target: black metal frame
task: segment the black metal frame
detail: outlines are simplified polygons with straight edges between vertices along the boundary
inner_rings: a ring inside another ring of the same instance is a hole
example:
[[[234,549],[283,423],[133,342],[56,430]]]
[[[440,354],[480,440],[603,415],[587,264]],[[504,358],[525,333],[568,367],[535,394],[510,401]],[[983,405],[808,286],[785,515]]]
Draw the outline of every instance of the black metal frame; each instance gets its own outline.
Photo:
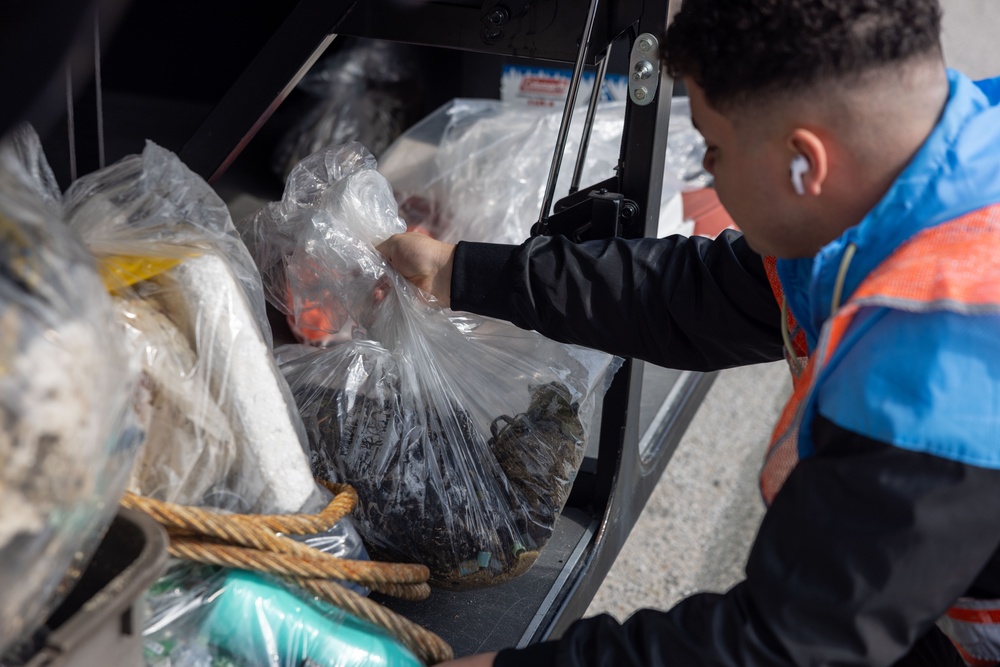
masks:
[[[358,0],[301,0],[290,14],[185,145],[179,156],[188,166],[214,184],[238,156],[334,38],[339,25],[355,6]]]
[[[341,34],[494,54],[568,62],[575,62],[587,4],[555,0],[431,0],[427,2],[411,2],[396,0],[367,0],[342,23]],[[609,45],[630,26],[642,12],[643,0],[617,0],[605,4],[596,17],[587,63],[593,66]]]
[[[714,377],[709,374],[681,374],[662,422],[648,427],[657,434],[646,458],[639,450],[638,412],[644,371],[642,362],[630,360],[622,366],[604,399],[598,456],[584,463],[568,507],[536,567],[525,576],[489,590],[465,592],[436,591],[429,602],[414,603],[385,598],[379,600],[438,633],[453,645],[458,655],[535,642],[557,636],[583,614],[614,561]],[[214,181],[231,162],[312,61],[334,28],[343,34],[483,52],[575,62],[586,8],[583,0],[558,5],[554,0],[527,0],[513,10],[497,0],[468,4],[445,2],[402,3],[395,0],[369,0],[351,8],[352,0],[303,0],[186,145],[180,156],[199,173]],[[673,82],[662,73],[655,99],[647,106],[627,105],[619,172],[613,179],[581,190],[557,204],[549,221],[555,230],[568,219],[614,220],[612,224],[594,224],[584,237],[616,235],[632,238],[656,234]],[[639,33],[660,33],[676,0],[617,0],[600,4],[586,62],[599,64],[609,45],[626,33],[630,49]],[[263,75],[268,86],[258,85]]]
[[[584,612],[620,551],[714,375],[680,373],[660,419],[640,434],[639,409],[644,373],[643,362],[629,361],[621,368],[604,399],[597,456],[586,460],[569,503],[539,561],[526,575],[489,590],[465,592],[435,591],[429,602],[413,603],[382,599],[386,604],[436,632],[452,644],[458,655],[533,642],[556,636]],[[180,156],[191,168],[213,183],[225,172],[336,33],[488,53],[575,62],[589,0],[420,0],[299,0],[266,43],[183,145]],[[627,105],[621,156],[616,177],[584,188],[555,204],[555,213],[544,221],[557,231],[592,223],[586,235],[637,237],[656,234],[673,83],[662,72],[655,98],[647,106]],[[602,0],[598,5],[592,37],[583,57],[587,64],[604,66],[609,46],[624,35],[630,47],[641,33],[659,34],[679,0]],[[639,445],[644,435],[650,443],[644,454]]]
[[[643,361],[629,360],[617,375],[605,398],[598,456],[594,473],[581,471],[579,483],[586,484],[588,475],[594,475],[590,506],[598,524],[589,544],[579,550],[578,562],[571,564],[575,571],[557,595],[552,608],[544,611],[546,619],[531,636],[522,637],[522,643],[557,636],[585,612],[593,596],[610,569],[674,451],[684,430],[714,379],[714,375],[682,374],[678,381],[681,385],[673,406],[664,413],[664,423],[649,425],[656,435],[647,450],[654,455],[647,458],[638,446],[642,435],[638,427],[639,404],[643,383]],[[662,72],[654,103],[643,106],[627,104],[617,191],[625,201],[638,207],[617,226],[621,235],[630,238],[656,235],[669,122],[672,80]],[[630,49],[638,35],[646,32],[659,34],[678,4],[677,0],[665,0],[661,3],[645,3],[640,17],[630,28]],[[589,189],[591,201],[595,201],[594,189],[603,190],[612,183],[606,182]]]

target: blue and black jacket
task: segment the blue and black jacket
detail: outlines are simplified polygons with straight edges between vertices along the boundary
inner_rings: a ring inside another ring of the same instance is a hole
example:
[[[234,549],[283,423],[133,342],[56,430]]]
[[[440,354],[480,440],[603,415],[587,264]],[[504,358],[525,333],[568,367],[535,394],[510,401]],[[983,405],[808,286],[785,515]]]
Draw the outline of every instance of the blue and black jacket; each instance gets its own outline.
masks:
[[[800,434],[800,461],[765,515],[746,566],[746,579],[725,594],[697,593],[666,612],[642,610],[621,624],[606,615],[579,621],[559,640],[500,654],[496,665],[717,665],[751,667],[802,665],[963,665],[934,624],[958,595],[1000,599],[1000,324],[994,316],[872,311],[855,321],[842,347],[845,355],[831,364]],[[729,231],[713,241],[704,238],[616,239],[575,245],[560,237],[531,239],[520,247],[462,243],[456,249],[451,307],[505,319],[555,338],[674,368],[706,371],[782,359],[781,317],[761,261],[738,233]],[[845,281],[845,300],[875,266],[913,234],[1000,200],[1000,80],[978,84],[950,71],[951,95],[937,127],[880,203],[858,224],[809,260],[779,261],[778,270],[790,308],[812,344],[829,312],[836,272],[847,244],[858,246]]]

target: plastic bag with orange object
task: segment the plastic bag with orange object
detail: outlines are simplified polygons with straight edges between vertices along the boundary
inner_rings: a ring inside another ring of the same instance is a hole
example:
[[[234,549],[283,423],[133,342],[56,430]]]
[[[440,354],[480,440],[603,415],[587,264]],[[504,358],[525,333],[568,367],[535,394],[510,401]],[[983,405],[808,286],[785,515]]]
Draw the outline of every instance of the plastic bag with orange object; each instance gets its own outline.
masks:
[[[388,264],[373,246],[403,228],[389,184],[376,170],[375,160],[357,143],[312,154],[290,173],[283,199],[263,208],[240,225],[261,270],[269,300],[302,330],[304,310],[287,307],[291,303],[321,304],[332,323],[347,313],[351,336],[322,349],[295,346],[276,350],[309,434],[314,470],[320,477],[353,485],[359,493],[358,524],[369,550],[377,559],[426,563],[435,582],[454,587],[481,586],[509,579],[527,570],[549,538],[583,458],[596,403],[620,362],[607,354],[557,343],[503,322],[439,309]]]

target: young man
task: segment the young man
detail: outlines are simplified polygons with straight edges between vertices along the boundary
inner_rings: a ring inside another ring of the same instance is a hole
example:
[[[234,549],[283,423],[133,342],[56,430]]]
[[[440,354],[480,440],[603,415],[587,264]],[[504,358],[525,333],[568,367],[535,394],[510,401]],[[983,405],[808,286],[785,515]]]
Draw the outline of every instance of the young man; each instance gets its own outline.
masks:
[[[696,238],[612,240],[575,245],[560,237],[532,239],[518,247],[463,243],[452,246],[414,235],[392,237],[379,248],[404,275],[454,308],[499,317],[553,337],[672,367],[707,370],[788,357],[797,388],[777,427],[760,482],[769,507],[746,565],[746,579],[725,594],[695,594],[668,611],[641,610],[621,625],[606,615],[579,621],[558,641],[456,661],[455,665],[875,665],[980,665],[1000,660],[1000,279],[1000,109],[982,87],[944,67],[939,45],[940,8],[934,0],[685,0],[665,39],[665,62],[688,85],[694,122],[707,140],[705,161],[721,200],[744,234],[727,232],[715,241]]]

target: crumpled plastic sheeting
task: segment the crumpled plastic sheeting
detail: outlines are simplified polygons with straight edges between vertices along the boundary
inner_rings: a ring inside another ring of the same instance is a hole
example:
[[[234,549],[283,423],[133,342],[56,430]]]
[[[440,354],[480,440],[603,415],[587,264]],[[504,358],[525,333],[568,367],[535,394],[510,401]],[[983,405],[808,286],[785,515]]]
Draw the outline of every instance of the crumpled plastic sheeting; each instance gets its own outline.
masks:
[[[383,239],[404,229],[397,216],[396,204],[385,180],[376,171],[377,163],[374,157],[358,143],[354,142],[321,151],[306,158],[289,174],[282,201],[272,204],[255,215],[251,224],[240,224],[244,239],[260,271],[268,301],[289,317],[289,324],[299,339],[322,345],[351,339],[359,323],[355,318],[371,306],[372,285],[362,280],[353,280],[352,275],[380,276],[383,259],[370,247],[369,238]],[[354,227],[347,231],[334,231],[338,219],[350,220]],[[330,274],[329,270],[334,264],[347,274]],[[361,236],[348,236],[356,231]],[[328,242],[327,233],[334,242]]]
[[[354,39],[333,55],[318,62],[302,80],[298,86],[313,102],[308,111],[282,139],[276,149],[273,170],[283,179],[299,161],[311,154],[328,146],[356,140],[377,155],[387,148],[404,130],[419,120],[424,113],[422,73],[418,61],[413,58],[412,46],[394,42]]]
[[[124,418],[137,372],[127,356],[122,331],[116,326],[112,303],[100,279],[92,257],[64,223],[59,190],[34,131],[25,125],[12,131],[0,146],[0,563],[0,653],[19,640],[27,640],[14,650],[29,651],[32,634],[74,584],[114,517],[140,437]]]
[[[561,118],[561,113],[491,100],[457,99],[446,104],[403,134],[380,158],[380,170],[393,185],[402,215],[409,227],[446,242],[471,241],[518,244],[528,237],[531,225],[538,219]],[[704,187],[712,179],[703,168],[704,141],[691,124],[688,98],[673,99],[661,199],[661,213],[678,192]],[[601,103],[596,114],[580,184],[587,187],[612,177],[619,160],[626,102]],[[557,199],[568,195],[579,147],[586,109],[575,111],[555,192]]]
[[[403,228],[389,184],[375,170],[375,160],[357,143],[311,155],[291,172],[283,199],[264,208],[239,225],[260,268],[270,302],[298,322],[302,303],[320,311],[335,342],[325,349],[282,348],[277,351],[309,433],[314,469],[319,476],[354,485],[361,499],[355,516],[373,558],[428,564],[435,582],[460,587],[486,585],[517,576],[529,567],[548,538],[582,461],[594,406],[621,361],[603,353],[559,344],[505,323],[439,309],[388,264],[373,246]]]
[[[314,481],[309,466],[305,433],[286,383],[272,358],[272,345],[259,274],[220,197],[172,153],[149,142],[141,155],[134,155],[76,181],[64,197],[70,223],[100,260],[107,286],[114,290],[119,321],[142,360],[142,379],[133,399],[133,412],[148,436],[129,485],[132,491],[162,500],[250,513],[282,513],[318,510],[329,496]]]

